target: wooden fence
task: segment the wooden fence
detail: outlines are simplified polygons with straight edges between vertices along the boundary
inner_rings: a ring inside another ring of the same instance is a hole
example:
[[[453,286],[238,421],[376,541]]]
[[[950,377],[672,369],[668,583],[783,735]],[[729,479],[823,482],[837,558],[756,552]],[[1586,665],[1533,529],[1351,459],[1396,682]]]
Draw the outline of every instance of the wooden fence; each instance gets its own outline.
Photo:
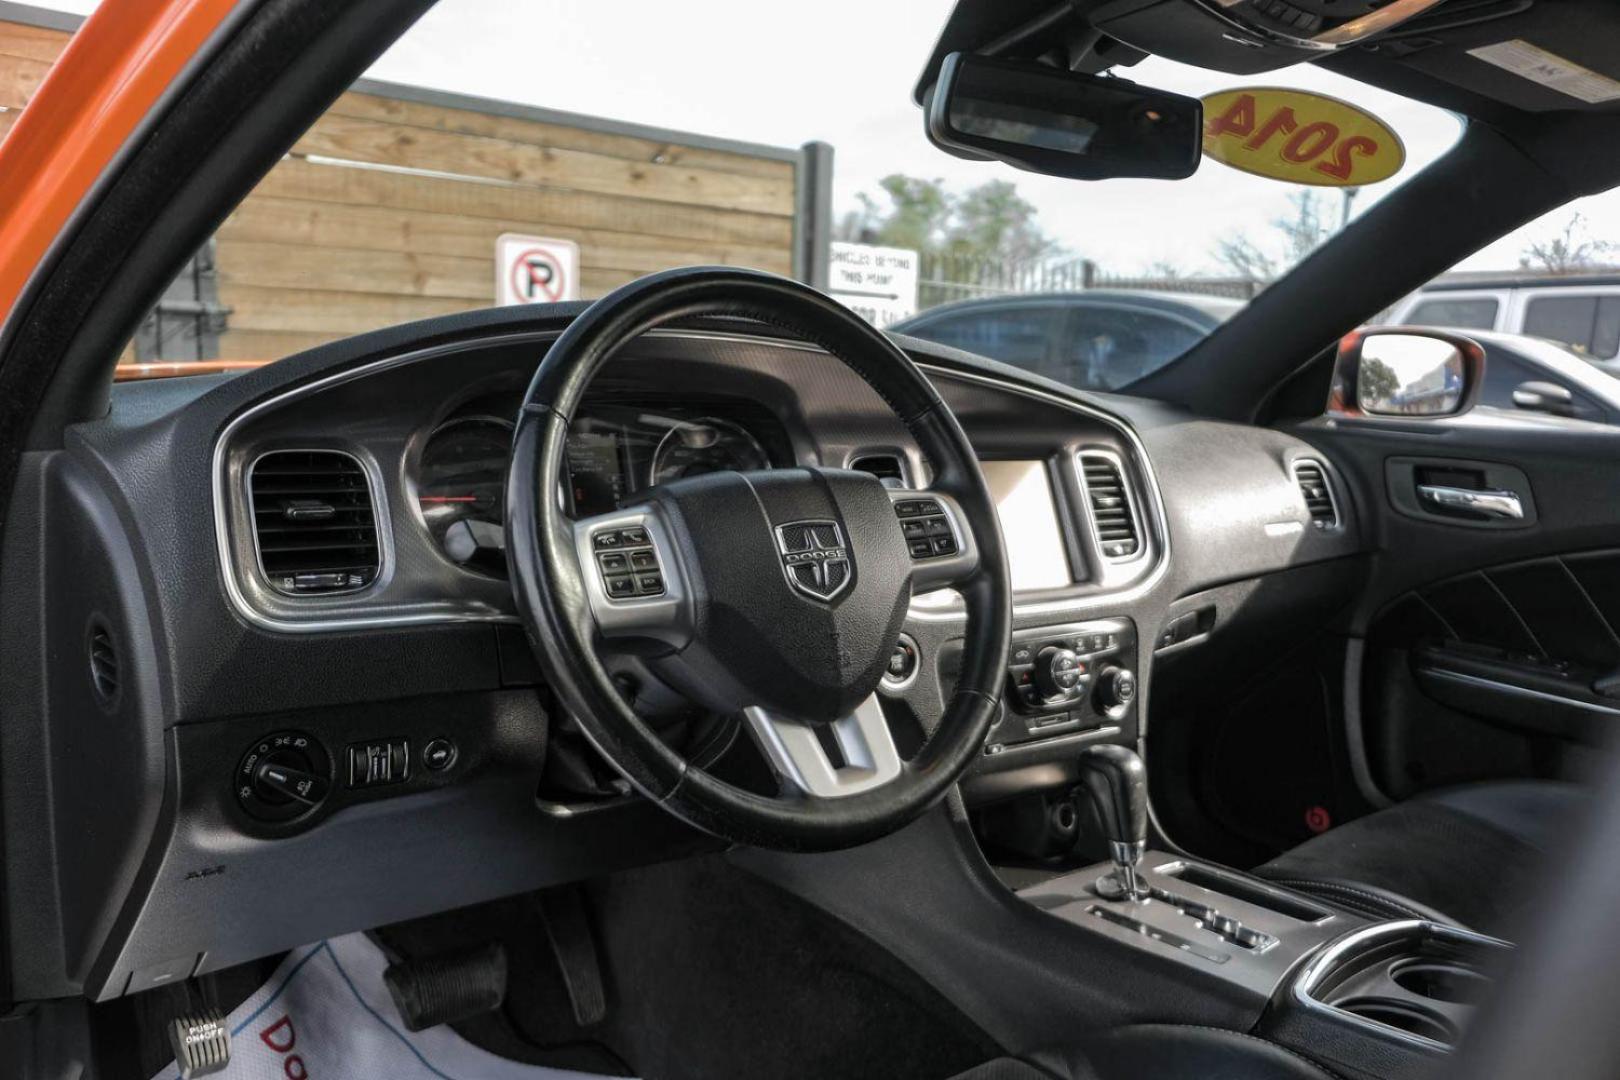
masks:
[[[221,324],[216,355],[225,358],[272,358],[336,338],[409,320],[494,304],[496,237],[508,232],[572,239],[581,247],[581,291],[587,300],[647,272],[692,263],[725,263],[805,276],[808,226],[803,208],[826,204],[800,188],[825,181],[826,169],[806,167],[812,154],[831,152],[817,143],[798,150],[757,146],[365,81],[336,101],[218,230],[212,260]],[[0,137],[9,129],[68,38],[60,16],[0,23]]]

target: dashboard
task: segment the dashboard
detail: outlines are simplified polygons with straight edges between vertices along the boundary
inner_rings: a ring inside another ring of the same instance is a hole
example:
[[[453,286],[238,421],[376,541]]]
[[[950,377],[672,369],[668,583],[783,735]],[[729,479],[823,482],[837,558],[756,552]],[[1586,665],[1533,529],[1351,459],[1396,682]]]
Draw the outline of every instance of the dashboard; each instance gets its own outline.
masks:
[[[16,855],[54,878],[38,932],[17,927],[19,987],[31,997],[116,996],[178,967],[206,971],[327,936],[712,847],[713,842],[593,772],[589,753],[550,697],[515,612],[500,545],[511,423],[538,360],[578,307],[483,311],[345,340],[246,374],[120,385],[106,419],[78,426],[37,476],[54,519],[38,523],[36,595],[53,597],[37,647],[42,668],[92,646],[120,654],[124,686],[106,698],[93,680],[65,678],[52,715],[95,718],[95,733],[70,747],[20,722],[4,735],[11,767],[51,776],[36,810],[75,838]],[[1000,511],[1015,576],[1014,636],[1002,716],[961,788],[970,805],[1066,780],[1078,746],[1139,739],[1159,667],[1218,626],[1241,626],[1243,585],[1357,553],[1361,542],[1350,493],[1312,447],[1282,432],[1204,421],[1154,403],[1086,396],[951,349],[902,340],[971,438]],[[569,482],[554,495],[575,515],[596,513],[672,479],[724,468],[863,468],[892,485],[927,489],[931,470],[904,428],[866,383],[818,348],[731,323],[655,331],[623,349],[600,374],[568,440]],[[900,745],[917,745],[940,714],[961,660],[962,608],[950,589],[915,596],[880,693]],[[629,658],[617,674],[666,738],[725,763],[736,742],[683,709]],[[271,804],[244,782],[244,767],[261,754],[300,755],[331,781],[314,805]],[[1313,528],[1293,468],[1318,463],[1338,499],[1332,528]],[[277,901],[296,880],[308,903]]]

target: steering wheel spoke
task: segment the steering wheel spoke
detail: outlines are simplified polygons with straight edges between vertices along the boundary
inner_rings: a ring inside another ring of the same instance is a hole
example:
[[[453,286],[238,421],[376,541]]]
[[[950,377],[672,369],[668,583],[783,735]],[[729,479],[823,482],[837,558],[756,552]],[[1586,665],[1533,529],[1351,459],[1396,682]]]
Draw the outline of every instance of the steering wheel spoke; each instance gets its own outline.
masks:
[[[951,496],[927,490],[889,489],[889,495],[900,523],[902,535],[912,562],[913,593],[921,593],[961,583],[971,577],[979,568],[979,552],[975,538],[959,503]]]
[[[670,529],[655,506],[644,506],[601,514],[574,522],[574,538],[584,589],[597,628],[604,639],[637,638],[659,640],[679,650],[692,634],[691,575],[686,572]]]
[[[852,714],[826,725],[827,734],[842,761],[834,761],[815,725],[754,706],[743,710],[748,726],[773,770],[785,784],[802,794],[829,799],[858,795],[886,785],[899,777],[903,766],[878,697],[875,693],[858,705]]]

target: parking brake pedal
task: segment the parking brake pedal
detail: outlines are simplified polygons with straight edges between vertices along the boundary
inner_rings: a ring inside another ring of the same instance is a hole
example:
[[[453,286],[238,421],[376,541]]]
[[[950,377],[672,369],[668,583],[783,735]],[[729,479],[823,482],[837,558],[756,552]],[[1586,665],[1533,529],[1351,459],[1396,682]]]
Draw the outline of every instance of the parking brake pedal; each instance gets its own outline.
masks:
[[[443,1024],[453,1023],[496,1010],[503,1004],[507,985],[507,958],[503,947],[497,942],[471,948],[396,962],[384,972],[384,982],[408,1031],[417,1032]]]
[[[180,1077],[184,1080],[211,1075],[224,1070],[230,1062],[230,1035],[223,1016],[218,1011],[206,1011],[198,1015],[178,1017],[170,1023],[169,1037]]]

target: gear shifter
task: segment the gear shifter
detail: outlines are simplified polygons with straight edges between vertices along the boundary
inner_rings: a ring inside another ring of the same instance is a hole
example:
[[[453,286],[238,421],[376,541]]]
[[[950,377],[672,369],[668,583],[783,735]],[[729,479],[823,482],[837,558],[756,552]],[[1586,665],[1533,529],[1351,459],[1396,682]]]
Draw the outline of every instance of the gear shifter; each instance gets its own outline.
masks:
[[[1107,899],[1147,900],[1150,891],[1136,871],[1145,853],[1147,830],[1146,778],[1144,764],[1138,754],[1129,748],[1113,745],[1100,745],[1086,749],[1079,758],[1081,784],[1109,841],[1113,871],[1098,882],[1098,891]]]

